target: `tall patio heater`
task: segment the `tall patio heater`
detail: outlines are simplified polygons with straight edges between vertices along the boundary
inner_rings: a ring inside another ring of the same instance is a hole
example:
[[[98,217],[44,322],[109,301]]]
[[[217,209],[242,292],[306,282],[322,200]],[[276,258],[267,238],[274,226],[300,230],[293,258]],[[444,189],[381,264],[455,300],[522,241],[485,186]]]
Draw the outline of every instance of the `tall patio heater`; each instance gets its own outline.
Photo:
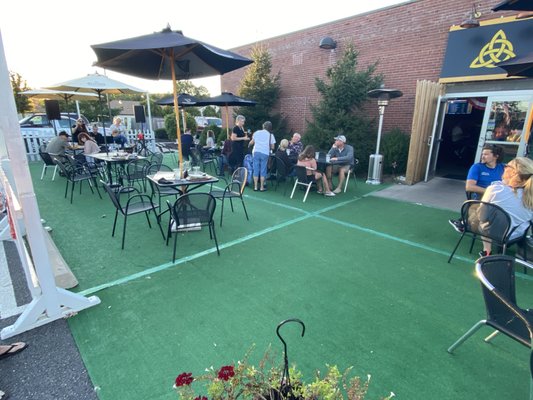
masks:
[[[383,156],[379,152],[383,120],[385,108],[389,103],[389,100],[395,98],[400,97],[404,94],[400,90],[394,89],[385,89],[383,83],[380,88],[368,92],[369,97],[378,98],[379,120],[376,150],[375,154],[370,155],[368,177],[366,184],[378,185],[381,184],[382,171],[383,167]]]

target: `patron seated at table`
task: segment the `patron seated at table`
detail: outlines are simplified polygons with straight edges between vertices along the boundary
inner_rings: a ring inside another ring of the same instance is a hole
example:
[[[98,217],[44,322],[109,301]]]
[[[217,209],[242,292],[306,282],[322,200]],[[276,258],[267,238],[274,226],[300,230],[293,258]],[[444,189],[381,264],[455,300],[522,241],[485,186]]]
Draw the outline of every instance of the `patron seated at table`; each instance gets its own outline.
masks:
[[[117,129],[113,129],[112,132],[113,142],[123,148],[128,144],[128,140],[126,136]]]
[[[301,136],[298,132],[294,133],[288,145],[289,153],[289,157],[293,162],[293,164],[296,163],[300,154],[304,149],[303,143],[301,141]]]
[[[294,163],[289,159],[288,152],[287,153],[289,141],[286,139],[282,139],[278,148],[275,153],[275,157],[276,156],[282,160],[285,164],[287,168],[287,171],[289,171],[295,163]]]
[[[83,146],[83,154],[85,157],[86,161],[91,162],[95,162],[94,158],[90,157],[91,154],[95,154],[100,152],[100,148],[96,142],[86,133],[83,132],[78,135],[79,144]]]
[[[49,142],[46,148],[46,152],[52,155],[57,155],[61,160],[66,160],[65,153],[66,149],[69,149],[70,147],[68,144],[69,136],[66,131],[62,131]]]
[[[329,197],[336,196],[331,190],[327,180],[325,174],[317,170],[317,163],[315,158],[315,151],[313,146],[309,145],[300,153],[298,160],[297,165],[306,167],[308,182],[316,181],[318,189],[318,193]]]
[[[89,134],[94,141],[99,145],[103,145],[105,144],[105,140],[103,135],[100,133],[99,132],[99,128],[97,124],[93,124],[92,126],[92,130]]]
[[[333,192],[337,194],[341,192],[343,183],[350,168],[354,163],[354,150],[352,146],[346,144],[346,137],[341,134],[334,138],[335,141],[328,153],[331,164],[326,166],[326,175],[330,187],[333,188],[332,179],[332,175],[338,173],[339,177],[338,185]]]

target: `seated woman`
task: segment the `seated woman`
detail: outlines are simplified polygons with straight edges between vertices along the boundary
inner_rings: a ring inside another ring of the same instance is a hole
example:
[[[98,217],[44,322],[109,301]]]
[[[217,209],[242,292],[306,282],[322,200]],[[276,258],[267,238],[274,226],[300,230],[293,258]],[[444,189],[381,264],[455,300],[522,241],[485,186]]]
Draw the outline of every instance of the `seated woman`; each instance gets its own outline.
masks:
[[[289,143],[287,139],[282,139],[278,148],[275,153],[275,157],[276,156],[282,160],[285,164],[288,170],[292,169],[292,166],[295,164],[290,161],[287,152],[288,145]]]
[[[80,146],[81,144],[84,148],[83,155],[84,153],[85,157],[86,161],[90,162],[94,162],[94,158],[93,158],[88,155],[98,153],[100,152],[100,148],[96,142],[86,133],[83,132],[78,135],[78,139]]]
[[[533,218],[533,181],[531,177],[533,176],[533,160],[523,157],[518,157],[509,162],[505,167],[501,182],[495,182],[487,188],[482,198],[482,201],[498,205],[502,208],[509,214],[511,221],[511,229],[514,229],[510,239],[515,239],[523,235],[526,229],[530,226],[530,222]],[[488,241],[483,241],[483,250],[479,256],[491,255],[491,243]]]
[[[308,182],[315,181],[317,182],[318,189],[318,193],[320,194],[324,193],[325,196],[332,197],[336,195],[330,189],[328,185],[327,179],[324,173],[317,171],[317,164],[315,158],[315,151],[313,146],[309,145],[299,154],[297,165],[306,167],[307,173]]]
[[[213,131],[212,130],[208,130],[207,133],[206,142],[206,146],[204,146],[205,151],[206,150],[209,150],[214,149],[216,145],[215,140],[215,136]]]

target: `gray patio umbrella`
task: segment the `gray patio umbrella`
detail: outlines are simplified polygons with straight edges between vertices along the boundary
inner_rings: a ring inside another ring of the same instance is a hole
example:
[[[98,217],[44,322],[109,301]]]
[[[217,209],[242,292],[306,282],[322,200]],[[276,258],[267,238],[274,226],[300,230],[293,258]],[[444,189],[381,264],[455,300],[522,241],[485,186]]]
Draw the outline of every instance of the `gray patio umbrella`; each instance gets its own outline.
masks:
[[[212,105],[224,106],[226,110],[226,119],[227,135],[229,135],[229,112],[228,107],[231,106],[245,107],[250,106],[255,106],[256,102],[252,100],[248,100],[241,97],[235,95],[229,92],[222,92],[221,95],[205,99],[198,100],[196,104],[197,106]]]
[[[529,0],[505,0],[498,4],[491,9],[494,11],[502,11],[506,10],[515,11],[533,11],[533,1]]]
[[[98,96],[100,109],[100,113],[102,113],[102,100],[101,96],[103,93],[116,94],[129,94],[143,92],[145,91],[116,80],[107,77],[107,76],[96,73],[94,74],[90,74],[84,77],[71,80],[49,86],[47,89],[70,91],[78,93],[96,93]],[[104,142],[107,150],[107,141],[105,129],[105,126],[102,121],[104,136]]]
[[[177,126],[177,141],[179,150],[179,163],[181,168],[183,161],[181,151],[181,137],[176,80],[191,79],[223,74],[244,67],[254,61],[232,52],[221,49],[183,35],[181,31],[172,31],[168,25],[163,31],[146,35],[107,43],[91,45],[97,56],[97,61],[95,65],[115,71],[147,79],[170,79],[173,83],[174,106]]]
[[[522,56],[518,56],[505,61],[500,63],[494,64],[498,67],[503,69],[507,72],[507,76],[533,77],[533,53],[529,53]]]

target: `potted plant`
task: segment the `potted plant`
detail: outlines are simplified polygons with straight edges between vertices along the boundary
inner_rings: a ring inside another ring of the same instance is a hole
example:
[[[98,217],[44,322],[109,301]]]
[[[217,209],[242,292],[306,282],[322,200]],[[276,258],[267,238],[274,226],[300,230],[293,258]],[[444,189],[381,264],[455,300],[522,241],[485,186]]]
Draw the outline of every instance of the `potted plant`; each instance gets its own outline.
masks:
[[[293,366],[289,369],[292,382],[281,381],[286,375],[281,367],[273,366],[269,348],[256,367],[248,362],[253,347],[246,354],[244,358],[235,365],[226,365],[217,369],[213,367],[207,368],[205,374],[195,377],[189,372],[182,373],[177,376],[174,386],[181,400],[231,400],[242,399],[265,400],[321,400],[364,400],[367,393],[370,380],[370,375],[364,380],[352,374],[352,366],[341,373],[336,365],[326,365],[326,371],[322,375],[318,370],[312,382],[304,382],[302,373]],[[395,394],[391,392],[389,396],[383,397],[382,400],[390,400]]]

